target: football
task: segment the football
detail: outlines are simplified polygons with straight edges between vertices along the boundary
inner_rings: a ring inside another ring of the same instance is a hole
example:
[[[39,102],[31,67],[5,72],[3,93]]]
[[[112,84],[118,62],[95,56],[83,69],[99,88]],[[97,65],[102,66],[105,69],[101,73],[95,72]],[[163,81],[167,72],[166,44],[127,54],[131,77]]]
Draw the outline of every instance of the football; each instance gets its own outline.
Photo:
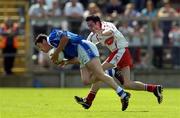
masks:
[[[58,62],[61,62],[64,58],[64,53],[62,52],[60,52],[58,58]],[[51,48],[53,49],[49,50],[48,54],[50,59],[52,58],[52,54],[55,52],[56,48]]]

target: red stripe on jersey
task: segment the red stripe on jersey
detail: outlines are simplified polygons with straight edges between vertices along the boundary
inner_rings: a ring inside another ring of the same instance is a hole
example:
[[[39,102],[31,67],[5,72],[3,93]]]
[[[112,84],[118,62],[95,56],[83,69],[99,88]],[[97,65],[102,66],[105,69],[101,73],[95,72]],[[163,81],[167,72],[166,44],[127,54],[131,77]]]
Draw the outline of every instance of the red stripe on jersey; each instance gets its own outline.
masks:
[[[105,40],[105,44],[110,45],[114,42],[114,37],[111,37]]]

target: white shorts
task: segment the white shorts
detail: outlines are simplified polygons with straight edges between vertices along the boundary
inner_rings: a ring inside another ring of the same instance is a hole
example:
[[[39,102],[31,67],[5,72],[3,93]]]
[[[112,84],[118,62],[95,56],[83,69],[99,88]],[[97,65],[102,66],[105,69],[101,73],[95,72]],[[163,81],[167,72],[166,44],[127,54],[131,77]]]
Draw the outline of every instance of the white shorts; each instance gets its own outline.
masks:
[[[121,69],[122,68],[127,67],[125,66],[129,66],[131,69],[133,66],[133,64],[131,55],[128,48],[127,47],[125,48],[118,49],[112,52],[111,53],[105,61],[108,63],[110,63],[116,66]]]
[[[99,57],[99,53],[97,48],[94,44],[89,41],[85,40],[83,40],[81,44],[78,45],[78,58],[80,62],[80,68],[84,67],[86,63],[87,63],[91,60],[96,57]]]

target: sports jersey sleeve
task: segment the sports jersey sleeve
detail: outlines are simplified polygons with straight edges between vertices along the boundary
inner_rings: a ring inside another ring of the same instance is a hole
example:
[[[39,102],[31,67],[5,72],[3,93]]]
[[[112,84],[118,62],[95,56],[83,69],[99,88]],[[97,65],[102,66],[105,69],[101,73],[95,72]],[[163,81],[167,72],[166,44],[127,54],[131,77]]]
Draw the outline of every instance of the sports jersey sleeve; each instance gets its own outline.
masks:
[[[117,29],[115,25],[111,23],[109,23],[108,22],[107,27],[104,28],[105,33],[107,31],[112,31],[113,33],[117,31]]]
[[[98,44],[99,42],[97,38],[94,33],[91,32],[87,38],[87,40],[95,44]]]
[[[58,47],[60,41],[63,36],[66,36],[65,32],[64,32],[61,30],[53,30],[50,34],[49,36],[48,43],[53,46],[56,47]]]
[[[81,42],[81,40],[83,40],[85,39],[81,36],[77,34],[67,31],[65,32],[67,37],[68,37],[70,43],[72,43],[77,44]]]

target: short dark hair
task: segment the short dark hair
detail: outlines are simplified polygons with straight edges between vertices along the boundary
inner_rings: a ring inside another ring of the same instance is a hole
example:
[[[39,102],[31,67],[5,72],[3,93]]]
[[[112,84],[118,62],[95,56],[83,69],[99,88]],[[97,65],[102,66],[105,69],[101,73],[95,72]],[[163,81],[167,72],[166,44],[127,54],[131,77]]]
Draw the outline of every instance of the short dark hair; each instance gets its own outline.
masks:
[[[36,37],[35,41],[35,45],[37,45],[37,43],[42,43],[44,39],[45,40],[47,41],[47,35],[43,34],[40,34]]]
[[[101,20],[99,16],[91,15],[92,16],[88,16],[86,19],[87,23],[88,21],[92,21],[96,23],[97,22],[101,22]]]

